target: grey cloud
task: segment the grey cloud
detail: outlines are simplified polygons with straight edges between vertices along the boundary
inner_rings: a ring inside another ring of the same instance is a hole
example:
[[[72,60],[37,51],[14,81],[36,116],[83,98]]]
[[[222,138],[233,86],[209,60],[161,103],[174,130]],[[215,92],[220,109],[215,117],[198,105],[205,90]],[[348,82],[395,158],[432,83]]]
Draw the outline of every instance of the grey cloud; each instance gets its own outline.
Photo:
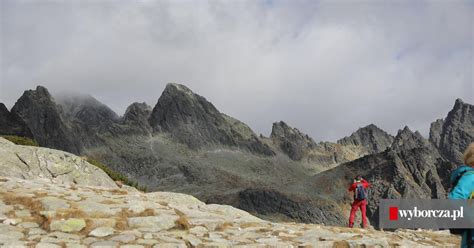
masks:
[[[247,123],[257,132],[269,134],[272,122],[283,120],[309,134],[317,140],[334,140],[349,134],[357,128],[373,123],[392,133],[406,125],[427,135],[430,121],[445,116],[458,97],[473,104],[473,4],[467,1],[244,1],[140,1],[8,1],[1,1],[1,32],[2,52],[0,94],[0,101],[11,107],[23,91],[41,83],[54,92],[73,91],[91,94],[121,114],[130,103],[136,101],[155,104],[166,83],[171,82],[183,83],[212,102],[222,111]]]

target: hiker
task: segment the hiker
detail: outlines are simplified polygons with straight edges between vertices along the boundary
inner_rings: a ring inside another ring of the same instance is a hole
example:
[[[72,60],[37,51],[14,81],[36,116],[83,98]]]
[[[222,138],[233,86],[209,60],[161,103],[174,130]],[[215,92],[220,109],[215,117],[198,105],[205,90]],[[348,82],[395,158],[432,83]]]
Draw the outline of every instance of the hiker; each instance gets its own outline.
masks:
[[[367,191],[366,189],[371,185],[359,175],[359,176],[355,177],[353,182],[351,186],[350,186],[348,190],[354,192],[354,200],[352,204],[349,221],[349,227],[352,228],[354,224],[354,221],[356,213],[358,208],[360,208],[362,215],[362,222],[363,228],[367,228],[366,212],[367,198]]]
[[[451,190],[448,195],[449,199],[474,199],[474,143],[471,143],[466,150],[463,157],[465,163],[452,172],[450,179],[451,186]],[[461,234],[462,238],[461,247],[463,248],[467,247],[472,248],[474,247],[474,229],[460,229],[458,230],[453,230],[453,233]]]

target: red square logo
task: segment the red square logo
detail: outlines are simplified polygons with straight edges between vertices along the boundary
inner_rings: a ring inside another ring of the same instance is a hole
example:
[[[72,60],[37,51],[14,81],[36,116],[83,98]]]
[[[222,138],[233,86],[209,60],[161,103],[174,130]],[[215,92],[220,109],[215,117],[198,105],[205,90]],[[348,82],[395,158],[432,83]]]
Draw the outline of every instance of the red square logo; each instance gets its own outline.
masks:
[[[398,220],[398,207],[389,207],[389,220],[394,221]]]

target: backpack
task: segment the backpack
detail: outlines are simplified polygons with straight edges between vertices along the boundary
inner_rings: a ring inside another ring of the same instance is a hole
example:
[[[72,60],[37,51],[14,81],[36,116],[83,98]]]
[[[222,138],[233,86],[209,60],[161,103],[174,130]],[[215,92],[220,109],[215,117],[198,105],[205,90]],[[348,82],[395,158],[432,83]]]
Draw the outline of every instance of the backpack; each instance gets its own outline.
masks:
[[[362,200],[366,199],[366,191],[362,183],[357,183],[355,190],[355,192],[354,196],[355,200]]]

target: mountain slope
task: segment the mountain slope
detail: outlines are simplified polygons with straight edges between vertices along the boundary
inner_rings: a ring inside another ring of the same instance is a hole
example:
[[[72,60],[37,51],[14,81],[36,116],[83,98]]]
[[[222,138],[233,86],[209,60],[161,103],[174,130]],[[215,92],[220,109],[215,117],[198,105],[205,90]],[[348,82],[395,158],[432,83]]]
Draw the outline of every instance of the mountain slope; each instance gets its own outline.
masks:
[[[452,155],[446,144],[451,141],[457,155],[474,135],[470,125],[473,115],[472,106],[458,101],[446,119],[433,125],[431,142],[426,141],[419,133],[405,128],[393,137],[374,125],[362,128],[337,143],[327,142],[316,142],[307,135],[283,122],[275,123],[270,137],[258,136],[245,124],[218,111],[212,104],[183,85],[169,84],[153,108],[143,103],[135,103],[129,106],[123,117],[119,117],[103,104],[90,97],[70,98],[56,102],[43,87],[25,93],[11,111],[23,119],[41,145],[51,147],[59,147],[100,161],[152,190],[164,190],[191,194],[206,202],[229,204],[247,210],[264,218],[345,225],[350,197],[346,191],[347,185],[355,174],[367,175],[377,185],[374,200],[383,197],[404,197],[414,195],[421,197],[442,196],[447,190],[446,178],[457,160]],[[372,209],[370,217],[373,223],[376,210]]]
[[[373,225],[378,225],[378,204],[380,199],[385,198],[445,198],[448,187],[449,175],[454,168],[455,164],[445,159],[425,140],[417,133],[413,133],[407,127],[399,131],[391,147],[385,151],[377,154],[369,155],[351,162],[345,163],[333,169],[326,171],[314,176],[313,181],[321,185],[328,185],[327,187],[319,188],[318,192],[322,195],[326,195],[337,205],[345,204],[347,206],[352,201],[351,196],[347,191],[349,184],[355,176],[360,175],[365,178],[372,184],[368,197],[369,201],[367,215]]]
[[[32,138],[33,136],[30,130],[26,124],[21,117],[14,113],[9,112],[5,105],[2,103],[0,103],[0,135],[13,135],[25,137]]]

